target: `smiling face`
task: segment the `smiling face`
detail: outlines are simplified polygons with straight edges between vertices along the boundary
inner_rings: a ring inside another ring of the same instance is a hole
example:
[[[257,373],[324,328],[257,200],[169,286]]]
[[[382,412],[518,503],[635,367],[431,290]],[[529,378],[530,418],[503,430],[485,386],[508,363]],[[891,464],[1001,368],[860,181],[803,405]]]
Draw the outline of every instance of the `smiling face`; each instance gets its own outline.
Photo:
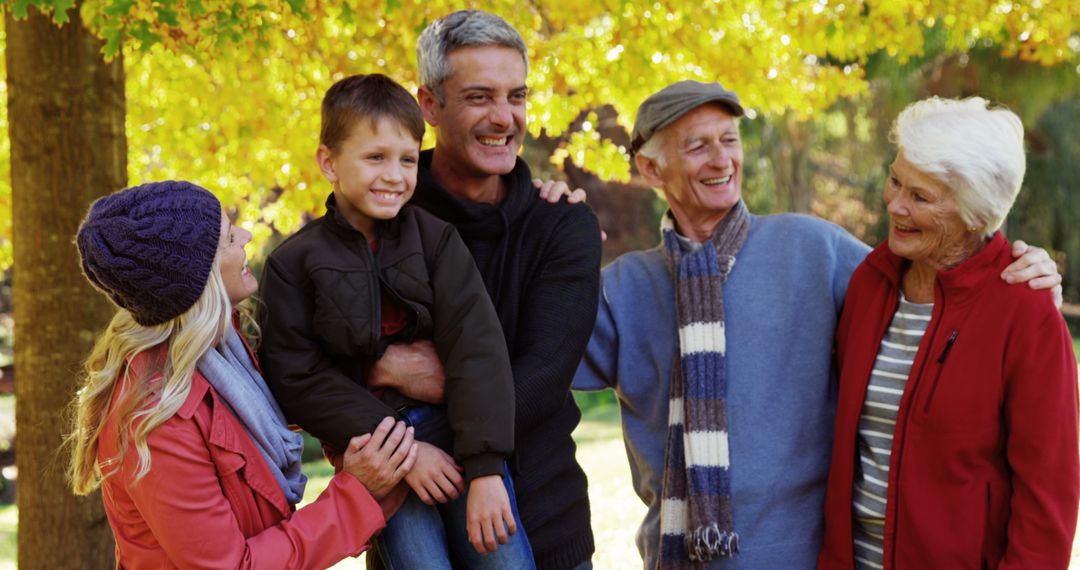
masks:
[[[258,283],[248,267],[244,246],[250,241],[251,235],[247,230],[230,224],[228,217],[223,212],[221,230],[218,252],[219,260],[219,268],[230,302],[235,305],[239,303],[254,293],[258,288]]]
[[[451,73],[442,85],[444,103],[440,104],[433,94],[423,88],[419,91],[419,100],[426,119],[436,130],[436,159],[452,168],[456,177],[464,179],[484,179],[509,173],[514,167],[526,126],[525,115],[527,92],[525,63],[517,49],[498,46],[479,46],[456,49],[448,57]]]
[[[905,159],[901,150],[890,168],[890,175],[885,184],[884,197],[890,218],[889,247],[894,254],[937,271],[953,267],[971,256],[979,247],[981,239],[977,232],[970,231],[962,219],[953,193],[945,184],[933,177],[920,171]]]
[[[320,145],[316,158],[326,178],[333,183],[337,207],[352,226],[372,240],[375,220],[384,220],[394,218],[415,191],[420,143],[404,128],[392,119],[381,119],[376,122],[360,120],[352,127],[349,136],[338,149],[332,150],[324,145]]]
[[[705,104],[690,111],[654,135],[663,137],[660,152],[663,160],[653,160],[640,154],[636,158],[639,171],[649,183],[662,190],[674,216],[680,233],[699,242],[708,240],[716,226],[740,199],[743,153],[737,121],[727,109],[717,104]]]

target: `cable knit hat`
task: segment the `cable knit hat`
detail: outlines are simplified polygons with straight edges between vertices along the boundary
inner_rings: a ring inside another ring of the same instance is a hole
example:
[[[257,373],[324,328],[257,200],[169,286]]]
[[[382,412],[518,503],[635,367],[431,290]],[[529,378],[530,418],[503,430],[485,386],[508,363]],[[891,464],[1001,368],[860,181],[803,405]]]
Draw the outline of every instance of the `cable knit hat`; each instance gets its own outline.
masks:
[[[76,236],[83,271],[87,278],[121,307],[131,312],[136,322],[145,326],[161,324],[182,314],[194,305],[206,286],[219,243],[222,219],[221,204],[211,192],[183,180],[150,183],[126,189],[101,198],[93,203]]]

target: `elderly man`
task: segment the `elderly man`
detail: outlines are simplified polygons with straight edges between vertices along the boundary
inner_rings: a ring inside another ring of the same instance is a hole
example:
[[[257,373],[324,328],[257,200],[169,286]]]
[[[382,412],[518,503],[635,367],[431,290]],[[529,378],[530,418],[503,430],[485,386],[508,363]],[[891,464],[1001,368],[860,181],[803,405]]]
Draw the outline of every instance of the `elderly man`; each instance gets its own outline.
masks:
[[[481,11],[459,11],[431,23],[421,36],[417,46],[421,83],[418,98],[426,119],[436,132],[436,148],[421,153],[419,178],[413,203],[454,224],[472,253],[499,316],[511,358],[516,397],[515,451],[511,467],[520,515],[539,569],[588,568],[594,549],[585,475],[577,462],[571,434],[581,415],[568,391],[594,323],[599,282],[600,234],[597,219],[584,204],[547,203],[538,198],[527,163],[517,157],[525,132],[527,53],[520,33],[501,18]],[[438,401],[440,381],[437,358],[428,345],[391,346],[374,371],[371,385],[392,387],[421,401]],[[448,496],[456,497],[457,474],[448,472],[443,489]]]
[[[835,393],[831,371],[832,338],[850,275],[870,249],[839,227],[814,217],[789,214],[754,216],[740,200],[743,158],[738,121],[744,112],[737,95],[718,84],[683,81],[664,88],[641,104],[631,137],[639,174],[662,192],[671,209],[662,221],[663,243],[655,249],[625,254],[603,270],[600,306],[594,332],[574,382],[575,389],[614,389],[621,405],[624,434],[636,491],[649,508],[636,540],[647,568],[682,568],[695,561],[712,568],[814,568],[822,538],[822,509],[832,436]],[[1050,270],[1045,252],[1038,251],[1013,265],[1020,281]],[[1043,286],[1055,286],[1059,278],[1042,279]]]

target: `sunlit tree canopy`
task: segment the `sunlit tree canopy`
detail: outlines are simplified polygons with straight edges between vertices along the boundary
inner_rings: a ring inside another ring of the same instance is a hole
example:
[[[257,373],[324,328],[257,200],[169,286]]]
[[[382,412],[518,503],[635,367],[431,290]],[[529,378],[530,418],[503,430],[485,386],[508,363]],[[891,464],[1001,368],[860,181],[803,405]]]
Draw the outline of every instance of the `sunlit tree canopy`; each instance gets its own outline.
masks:
[[[977,0],[779,1],[631,2],[610,0],[571,2],[501,0],[470,4],[503,16],[522,32],[530,53],[529,131],[559,140],[553,163],[561,165],[565,157],[606,179],[627,181],[630,173],[625,149],[600,136],[593,110],[610,104],[627,131],[640,101],[667,83],[688,78],[720,82],[738,92],[751,115],[807,120],[843,99],[859,96],[870,88],[866,68],[872,57],[887,57],[900,63],[928,55],[992,48],[1004,56],[1047,66],[1080,61],[1080,3],[1037,0],[1020,2]],[[106,43],[107,56],[123,52],[127,78],[127,120],[130,183],[169,178],[192,179],[217,193],[255,234],[256,244],[266,240],[273,228],[286,233],[296,229],[306,212],[318,212],[329,189],[314,164],[321,96],[333,81],[351,73],[383,72],[416,90],[415,37],[432,20],[462,7],[460,3],[437,0],[380,0],[343,3],[266,0],[86,0],[80,16]],[[10,236],[10,185],[6,158],[0,165],[0,236]],[[65,9],[71,2],[21,0],[4,5],[17,17],[34,5]],[[0,266],[10,265],[10,241],[5,239]],[[0,153],[7,157],[7,136],[0,136]],[[6,126],[6,113],[0,109],[0,126]]]

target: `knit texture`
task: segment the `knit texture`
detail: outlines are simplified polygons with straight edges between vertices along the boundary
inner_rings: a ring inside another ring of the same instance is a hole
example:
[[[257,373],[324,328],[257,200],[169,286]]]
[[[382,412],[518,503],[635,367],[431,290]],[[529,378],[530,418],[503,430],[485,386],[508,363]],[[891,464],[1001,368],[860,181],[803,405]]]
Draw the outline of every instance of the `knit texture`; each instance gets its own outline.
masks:
[[[577,462],[571,433],[580,421],[580,412],[568,392],[571,380],[587,344],[595,320],[599,283],[600,243],[598,221],[586,205],[549,204],[539,199],[527,165],[519,159],[513,171],[504,177],[509,195],[498,205],[460,201],[440,186],[430,173],[432,150],[421,154],[418,185],[412,202],[455,226],[471,252],[496,309],[510,354],[515,393],[515,454],[510,462],[519,509],[539,569],[564,570],[589,560],[594,548],[585,475]]]
[[[694,251],[683,251],[670,213],[664,218],[662,228],[665,251],[670,262],[675,285],[680,359],[673,369],[670,399],[667,461],[664,476],[661,523],[662,541],[661,568],[685,568],[687,561],[701,563],[738,554],[739,540],[734,528],[731,505],[725,362],[726,346],[723,303],[723,286],[735,263],[735,256],[745,241],[750,225],[748,212],[741,201],[724,217],[711,238]]]
[[[204,290],[218,248],[222,218],[221,204],[211,192],[183,180],[150,183],[126,189],[101,198],[93,203],[77,234],[76,244],[80,254],[83,272],[93,285],[103,292],[118,306],[129,311],[138,323],[145,326],[159,325],[181,315],[194,305]]]

